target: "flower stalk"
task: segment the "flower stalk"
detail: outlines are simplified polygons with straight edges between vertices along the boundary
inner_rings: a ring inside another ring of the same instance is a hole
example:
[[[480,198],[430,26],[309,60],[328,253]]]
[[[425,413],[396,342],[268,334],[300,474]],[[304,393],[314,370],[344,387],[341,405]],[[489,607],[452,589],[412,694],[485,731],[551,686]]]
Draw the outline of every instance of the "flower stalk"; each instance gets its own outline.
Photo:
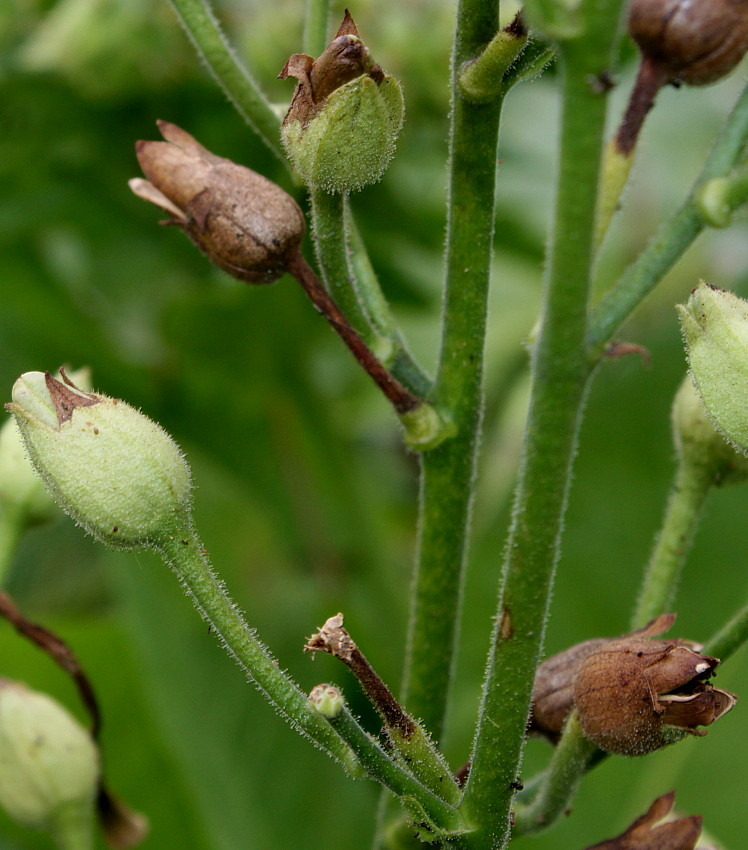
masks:
[[[588,82],[608,66],[620,10],[617,3],[585,4],[580,7],[597,39],[594,46],[586,40],[563,42],[559,55],[563,81],[563,104],[561,146],[554,229],[547,269],[542,324],[533,355],[533,386],[520,474],[500,590],[498,610],[463,807],[469,813],[480,813],[480,828],[465,839],[467,848],[501,847],[510,831],[510,810],[521,757],[535,671],[540,656],[566,504],[569,481],[586,386],[590,373],[585,348],[588,302],[594,246],[595,201],[606,109],[605,95]],[[514,687],[506,690],[502,671],[513,670]]]

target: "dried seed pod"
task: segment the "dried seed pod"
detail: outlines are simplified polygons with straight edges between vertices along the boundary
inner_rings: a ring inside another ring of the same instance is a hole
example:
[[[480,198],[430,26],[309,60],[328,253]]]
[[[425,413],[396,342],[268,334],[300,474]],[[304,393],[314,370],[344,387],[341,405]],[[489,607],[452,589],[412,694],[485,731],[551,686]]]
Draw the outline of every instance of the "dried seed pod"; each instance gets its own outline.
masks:
[[[544,736],[555,742],[559,737],[567,717],[574,705],[574,692],[576,677],[582,665],[591,654],[606,646],[618,642],[621,637],[592,639],[576,645],[545,660],[537,669],[533,693],[533,709],[530,722],[530,731]],[[664,614],[647,624],[644,628],[633,633],[627,637],[649,638],[665,632],[674,622],[676,618],[674,614]]]
[[[588,738],[603,750],[628,756],[643,755],[675,741],[687,734],[705,735],[697,726],[709,725],[730,710],[737,700],[733,694],[713,687],[708,681],[719,664],[719,660],[702,654],[683,642],[644,639],[637,634],[607,644],[590,654],[580,666],[575,679],[574,702],[583,729]]]
[[[303,214],[293,198],[278,186],[256,172],[213,154],[198,143],[190,134],[173,124],[161,121],[157,123],[165,141],[139,141],[136,145],[138,160],[148,180],[136,178],[128,182],[135,194],[167,211],[173,217],[167,223],[180,227],[214,264],[232,276],[250,283],[272,283],[284,274],[289,257],[296,252],[305,230]]]
[[[694,850],[701,833],[702,819],[699,815],[681,818],[656,825],[671,812],[674,803],[675,793],[671,792],[657,798],[646,812],[634,821],[625,832],[616,837],[591,846],[586,850]]]
[[[702,85],[714,82],[729,73],[748,51],[748,2],[744,0],[656,0],[633,0],[630,7],[628,25],[630,34],[639,47],[643,55],[661,69],[669,81],[681,81],[690,85]]]

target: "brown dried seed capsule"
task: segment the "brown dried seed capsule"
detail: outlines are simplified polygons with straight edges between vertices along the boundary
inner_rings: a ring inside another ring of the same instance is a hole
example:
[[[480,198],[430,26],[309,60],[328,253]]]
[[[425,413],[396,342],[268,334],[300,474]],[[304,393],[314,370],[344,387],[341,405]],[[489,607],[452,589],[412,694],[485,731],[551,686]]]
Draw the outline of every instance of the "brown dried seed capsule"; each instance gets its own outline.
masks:
[[[648,0],[633,0],[629,10],[629,32],[643,54],[665,73],[668,80],[685,82],[690,85],[702,85],[714,82],[729,73],[748,51],[748,2],[744,0]]]
[[[157,123],[165,141],[139,141],[136,146],[138,160],[148,180],[136,178],[128,183],[135,194],[167,211],[173,217],[167,223],[179,226],[214,264],[232,276],[251,283],[271,283],[283,275],[289,257],[297,250],[305,229],[303,214],[294,200],[279,187],[256,172],[211,153],[185,131],[173,124],[161,121]]]
[[[539,667],[536,675],[533,693],[533,708],[528,731],[542,735],[555,742],[560,735],[567,717],[574,704],[574,690],[576,677],[582,665],[591,654],[604,647],[620,641],[620,637],[592,639],[576,645],[545,660]],[[644,628],[633,633],[627,637],[649,638],[665,632],[674,622],[676,618],[674,614],[664,614],[648,623]],[[688,644],[693,648],[697,645]]]
[[[608,644],[589,655],[579,668],[574,685],[574,700],[583,730],[589,739],[603,750],[628,756],[643,755],[675,741],[687,734],[705,735],[697,726],[711,724],[734,706],[737,697],[708,683],[720,660],[702,654],[678,641],[655,641],[632,636]]]

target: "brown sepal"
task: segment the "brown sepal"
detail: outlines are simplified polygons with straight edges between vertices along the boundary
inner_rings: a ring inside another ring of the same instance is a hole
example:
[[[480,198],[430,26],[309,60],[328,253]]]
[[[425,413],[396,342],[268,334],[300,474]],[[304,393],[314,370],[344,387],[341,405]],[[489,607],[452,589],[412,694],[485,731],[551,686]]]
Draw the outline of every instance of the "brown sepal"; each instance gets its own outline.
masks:
[[[45,381],[60,425],[72,418],[75,408],[93,406],[101,401],[100,397],[93,394],[85,393],[77,389],[69,379],[64,376],[65,383],[56,380],[49,372],[45,372]]]
[[[586,850],[694,850],[702,829],[702,818],[698,816],[685,817],[657,826],[655,825],[668,815],[673,807],[675,792],[671,792],[657,798],[645,814],[636,819],[624,833],[616,837],[588,847]]]
[[[361,39],[353,19],[347,9],[335,36],[316,60],[304,54],[295,54],[290,57],[279,74],[279,78],[295,77],[298,82],[288,111],[284,119],[284,124],[293,121],[300,121],[304,127],[313,119],[333,92],[347,83],[364,75],[368,75],[379,85],[384,79],[384,74],[380,66],[374,64],[368,49]]]

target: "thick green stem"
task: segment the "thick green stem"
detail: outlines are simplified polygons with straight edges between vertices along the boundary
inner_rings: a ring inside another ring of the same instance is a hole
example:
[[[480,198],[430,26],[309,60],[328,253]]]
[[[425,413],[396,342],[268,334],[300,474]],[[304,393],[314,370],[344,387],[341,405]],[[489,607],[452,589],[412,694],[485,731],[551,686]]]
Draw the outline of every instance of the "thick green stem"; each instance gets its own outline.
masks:
[[[318,57],[324,50],[328,42],[328,21],[330,0],[306,0],[306,10],[304,28],[303,45],[304,52],[314,57]]]
[[[576,712],[572,712],[565,726],[564,733],[555,750],[541,786],[531,804],[526,807],[518,807],[516,815],[515,833],[520,834],[533,833],[544,829],[555,821],[566,810],[580,780],[589,767],[598,749],[583,735]]]
[[[609,341],[624,321],[670,269],[706,226],[699,202],[701,186],[713,178],[727,176],[743,156],[748,138],[748,87],[745,88],[726,123],[709,156],[701,174],[684,204],[660,229],[637,259],[609,291],[603,297],[592,313],[588,338],[591,354],[596,358],[601,356]]]
[[[670,609],[673,604],[681,571],[691,545],[705,499],[715,481],[714,473],[703,467],[681,461],[678,467],[665,511],[664,519],[648,564],[636,609],[631,621],[632,631],[641,628],[651,620]]]
[[[465,564],[478,430],[482,411],[482,376],[486,315],[494,219],[494,204],[500,100],[481,106],[469,104],[458,94],[456,73],[463,63],[477,54],[485,43],[486,34],[498,30],[497,4],[474,0],[460,0],[453,57],[446,284],[442,320],[442,339],[438,371],[432,398],[435,406],[449,411],[456,429],[456,436],[422,457],[418,555],[414,580],[403,700],[411,713],[422,720],[438,741],[442,735],[461,607],[463,569]]]
[[[519,770],[535,671],[541,652],[581,414],[589,371],[585,344],[599,166],[606,109],[605,95],[589,83],[608,67],[619,7],[617,3],[586,4],[589,30],[596,38],[561,46],[560,54],[563,88],[561,148],[553,234],[550,248],[541,328],[533,358],[533,385],[519,478],[480,713],[471,768],[463,802],[468,820],[476,822],[478,829],[464,839],[464,846],[476,850],[505,847],[510,831],[510,809]]]
[[[272,152],[283,162],[287,162],[281,147],[279,135],[280,121],[262,92],[258,84],[240,62],[222,32],[215,16],[206,0],[170,0],[173,7],[195,48],[218,84],[242,116]]]

